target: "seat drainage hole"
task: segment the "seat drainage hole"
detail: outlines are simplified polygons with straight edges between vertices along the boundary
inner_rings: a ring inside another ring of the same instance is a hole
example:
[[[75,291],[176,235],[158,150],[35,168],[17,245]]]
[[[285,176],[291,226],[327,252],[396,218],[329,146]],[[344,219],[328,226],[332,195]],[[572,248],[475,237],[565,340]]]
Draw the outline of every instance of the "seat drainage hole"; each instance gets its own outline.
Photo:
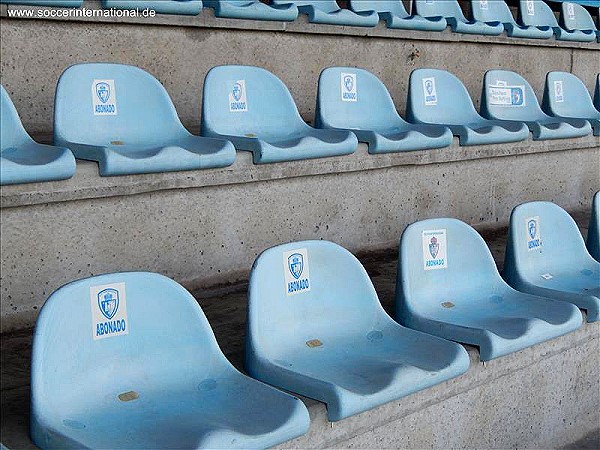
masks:
[[[135,400],[139,398],[139,394],[137,392],[133,391],[127,391],[129,392],[125,392],[118,395],[119,400],[123,402],[127,402]]]
[[[65,419],[64,421],[63,419],[63,424],[68,427],[74,429],[80,430],[85,428],[85,426],[84,424],[80,422],[75,420]]]
[[[446,302],[441,303],[441,307],[442,306],[445,308],[452,308],[456,305],[452,302],[450,301],[444,301]]]
[[[306,345],[311,348],[319,347],[323,345],[323,343],[318,339],[311,339],[313,340],[306,341]]]

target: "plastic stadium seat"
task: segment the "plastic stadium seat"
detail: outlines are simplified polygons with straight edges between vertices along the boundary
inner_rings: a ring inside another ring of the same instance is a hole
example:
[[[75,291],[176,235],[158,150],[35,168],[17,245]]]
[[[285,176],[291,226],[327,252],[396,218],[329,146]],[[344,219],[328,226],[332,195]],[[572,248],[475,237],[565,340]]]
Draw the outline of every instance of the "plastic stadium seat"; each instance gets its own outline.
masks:
[[[549,72],[547,75],[542,106],[543,110],[549,115],[557,117],[574,118],[587,120],[591,124],[594,136],[600,136],[600,111],[596,110],[593,104],[589,93],[582,81],[572,74],[565,72]]]
[[[246,341],[246,369],[250,375],[262,381],[326,403],[329,421],[337,421],[455,377],[467,371],[469,364],[468,353],[459,345],[400,326],[385,313],[366,271],[353,255],[338,245],[325,241],[305,241],[278,246],[267,250],[258,257],[251,271],[249,291],[248,329]]]
[[[572,304],[522,293],[513,289],[502,280],[490,251],[483,239],[472,227],[456,219],[441,218],[421,221],[408,226],[401,237],[396,295],[396,313],[398,321],[406,326],[452,340],[478,346],[481,361],[490,360],[567,333],[576,330],[582,323],[582,316],[579,310]]]
[[[503,25],[499,23],[491,25],[474,20],[469,21],[465,17],[457,0],[415,0],[416,11],[418,15],[427,18],[442,17],[446,19],[453,32],[472,34],[489,35],[499,35],[503,33],[504,29]]]
[[[150,9],[163,14],[192,15],[198,15],[203,7],[203,4],[201,0],[122,0],[102,0],[102,5],[104,8],[127,9]]]
[[[17,112],[4,87],[0,85],[0,184],[4,185],[67,179],[74,175],[76,168],[75,158],[69,149],[40,144],[36,143],[25,130],[20,120]]]
[[[204,0],[205,7],[209,7],[214,9],[216,17],[227,18],[264,20],[279,21],[294,21],[298,16],[298,9],[293,5],[287,5],[281,6],[264,4],[258,0]]]
[[[410,77],[406,116],[409,122],[442,125],[449,127],[455,135],[459,136],[460,145],[473,145],[521,141],[527,139],[529,135],[528,127],[520,122],[513,122],[490,120],[486,120],[478,114],[466,89],[458,78],[446,71],[435,69],[417,69],[412,72]]]
[[[295,5],[298,9],[300,14],[307,14],[310,23],[314,23],[336,25],[343,25],[367,27],[375,27],[379,21],[379,16],[375,11],[355,13],[347,9],[341,9],[335,0],[272,0],[273,5],[283,6],[291,4]]]
[[[316,114],[316,126],[323,128],[350,129],[360,141],[368,143],[370,153],[381,153],[438,148],[450,146],[453,138],[452,132],[446,127],[434,125],[416,125],[405,122],[396,111],[392,98],[383,83],[374,75],[366,70],[349,67],[332,67],[322,71],[319,81]]]
[[[76,8],[82,6],[84,0],[0,0],[0,4],[26,5],[31,6],[42,6],[65,7],[71,7]]]
[[[553,30],[549,27],[524,26],[517,24],[508,6],[504,0],[472,0],[471,5],[472,13],[475,20],[491,25],[502,24],[508,36],[520,38],[543,39],[550,39],[553,35]]]
[[[547,27],[553,30],[557,40],[576,41],[589,41],[589,36],[578,30],[572,31],[566,30],[560,27],[556,18],[553,12],[549,6],[541,0],[520,0],[519,5],[519,21],[525,26],[532,26],[539,27],[543,29]]]
[[[587,318],[590,323],[600,320],[600,264],[591,257],[576,223],[566,211],[551,202],[531,202],[517,206],[511,214],[509,234],[507,244],[503,275],[509,284],[520,291],[552,298],[572,303],[587,311]]]
[[[33,339],[31,378],[31,436],[36,445],[44,449],[72,448],[137,449],[162,448],[260,448],[269,447],[304,434],[309,426],[308,411],[300,400],[239,373],[223,355],[206,318],[194,298],[181,286],[169,278],[153,273],[134,272],[103,275],[72,282],[55,291],[40,311]]]
[[[589,135],[592,131],[590,123],[586,120],[566,118],[553,118],[544,113],[539,105],[533,89],[525,79],[516,73],[502,70],[491,70],[485,73],[481,107],[482,115],[490,119],[520,121],[526,123],[533,135],[534,140],[573,138]]]
[[[430,18],[426,18],[416,15],[409,16],[401,0],[350,0],[350,6],[353,11],[357,13],[366,13],[374,11],[378,14],[380,18],[386,21],[388,28],[413,30],[434,31],[442,31],[446,28],[447,24],[446,20],[442,17]]]
[[[578,33],[579,37],[578,40],[591,42],[596,40],[596,28],[593,20],[591,16],[583,6],[569,2],[563,2],[561,6],[561,12],[559,20],[560,27],[570,33]]]
[[[342,155],[353,153],[359,145],[356,136],[348,131],[314,129],[302,120],[289,91],[282,81],[265,69],[251,66],[231,66],[217,66],[209,71],[204,81],[202,124],[202,135],[226,138],[233,142],[238,150],[252,151],[254,163],[258,164]]]
[[[591,216],[588,231],[586,246],[590,254],[596,261],[600,262],[600,191],[595,194],[593,199]]]
[[[181,123],[172,102],[163,86],[151,75],[136,67],[117,64],[90,63],[71,66],[60,77],[57,88],[55,102],[54,135],[55,143],[70,148],[77,158],[99,161],[101,176],[175,171],[223,167],[233,164],[235,157],[235,150],[232,144],[223,140],[208,139],[190,134]]]

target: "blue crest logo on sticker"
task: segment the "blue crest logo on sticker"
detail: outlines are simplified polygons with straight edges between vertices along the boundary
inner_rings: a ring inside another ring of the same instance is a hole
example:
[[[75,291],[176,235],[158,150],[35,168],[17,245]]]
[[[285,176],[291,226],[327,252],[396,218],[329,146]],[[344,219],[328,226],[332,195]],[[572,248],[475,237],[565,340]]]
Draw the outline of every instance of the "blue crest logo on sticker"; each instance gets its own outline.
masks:
[[[302,274],[304,265],[303,259],[302,255],[298,253],[294,253],[288,257],[288,267],[290,272],[295,279],[299,279]]]
[[[426,80],[425,84],[426,90],[428,95],[432,95],[433,91],[433,82],[430,80]]]
[[[236,82],[233,87],[232,91],[232,95],[235,101],[239,101],[241,99],[243,91],[241,84]]]
[[[531,239],[535,239],[537,230],[537,225],[536,221],[532,219],[533,220],[529,220],[528,225],[528,232]]]
[[[99,308],[104,317],[105,317],[109,320],[113,318],[118,311],[119,303],[119,291],[112,288],[108,288],[101,291],[97,294]]]
[[[352,77],[348,75],[344,77],[344,85],[347,91],[352,91],[353,89],[354,84],[353,77]]]
[[[523,92],[522,88],[518,87],[512,87],[511,90],[511,101],[512,105],[519,106],[523,104]]]
[[[435,259],[439,251],[440,247],[436,237],[435,236],[431,238],[429,245],[429,251],[433,259],[434,258]]]
[[[111,95],[109,83],[101,82],[96,84],[96,93],[98,97],[102,103],[107,103],[107,102],[110,98]]]

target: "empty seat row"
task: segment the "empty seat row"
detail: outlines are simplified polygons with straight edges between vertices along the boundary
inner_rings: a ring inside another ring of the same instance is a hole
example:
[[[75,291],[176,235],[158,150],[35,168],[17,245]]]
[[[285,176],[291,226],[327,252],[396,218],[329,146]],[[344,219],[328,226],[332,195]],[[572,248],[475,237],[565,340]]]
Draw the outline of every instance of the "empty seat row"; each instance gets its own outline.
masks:
[[[553,35],[559,40],[590,42],[600,38],[592,17],[584,7],[576,3],[567,2],[563,3],[560,16],[558,21],[549,6],[541,0],[520,0],[517,21],[504,0],[471,0],[472,19],[466,18],[457,0],[414,0],[415,15],[409,15],[401,0],[349,0],[349,9],[340,8],[335,0],[272,0],[270,5],[257,0],[171,0],[151,1],[129,0],[102,0],[103,8],[134,9],[150,8],[160,13],[196,15],[205,7],[214,9],[215,17],[283,21],[293,21],[301,14],[306,14],[310,23],[350,26],[375,27],[381,19],[385,21],[388,28],[433,31],[442,31],[449,25],[453,32],[486,35],[499,35],[506,31],[508,36],[537,39],[550,39]],[[54,6],[80,7],[84,0],[0,0],[1,3]]]
[[[301,241],[278,246],[261,253],[252,267],[249,284],[245,366],[249,375],[269,385],[326,403],[329,421],[337,421],[461,375],[469,369],[470,358],[460,343],[477,346],[483,362],[574,331],[582,325],[581,307],[590,322],[599,320],[600,292],[600,263],[591,258],[573,219],[560,207],[546,201],[519,205],[511,215],[504,275],[510,286],[500,276],[487,244],[473,228],[455,219],[431,219],[411,224],[400,237],[395,322],[383,309],[367,272],[350,252],[328,241]],[[68,283],[51,295],[40,312],[35,330],[32,357],[31,437],[41,449],[73,447],[104,448],[254,448],[272,446],[305,433],[309,426],[309,414],[300,400],[239,373],[223,355],[204,314],[192,296],[176,282],[158,274],[134,272],[103,275]],[[595,197],[589,239],[597,238],[599,192]]]
[[[303,120],[288,89],[276,76],[261,68],[248,66],[221,66],[211,69],[204,81],[201,136],[192,135],[183,126],[167,92],[157,79],[139,68],[119,64],[90,63],[71,66],[60,77],[56,90],[54,114],[54,146],[36,144],[25,131],[5,89],[1,89],[1,184],[11,184],[66,179],[75,173],[75,158],[98,161],[101,176],[162,172],[225,167],[233,164],[237,150],[252,152],[254,163],[259,164],[352,154],[357,149],[358,141],[367,143],[371,154],[441,148],[450,146],[455,135],[461,146],[521,141],[532,135],[534,140],[581,137],[593,133],[600,136],[600,76],[596,82],[595,107],[585,85],[573,75],[563,72],[548,73],[541,109],[529,83],[515,72],[490,70],[485,74],[480,116],[461,81],[449,72],[436,69],[418,69],[412,72],[409,82],[406,121],[400,116],[386,87],[376,76],[366,70],[350,67],[327,68],[320,74],[314,129]]]

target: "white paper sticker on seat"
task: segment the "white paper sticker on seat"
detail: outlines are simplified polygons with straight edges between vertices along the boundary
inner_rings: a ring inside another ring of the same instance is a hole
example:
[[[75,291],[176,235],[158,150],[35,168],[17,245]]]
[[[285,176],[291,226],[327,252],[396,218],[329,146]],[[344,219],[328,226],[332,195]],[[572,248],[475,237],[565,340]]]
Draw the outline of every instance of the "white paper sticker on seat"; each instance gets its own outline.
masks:
[[[571,3],[567,3],[567,10],[568,18],[571,20],[575,20],[575,9],[573,4]]]
[[[539,216],[537,216],[526,219],[527,243],[527,247],[528,251],[539,249],[542,245],[540,234]]]
[[[342,101],[351,102],[357,102],[357,90],[356,73],[341,73],[340,79],[341,87],[341,97]]]
[[[128,334],[129,328],[127,315],[126,296],[126,290],[125,283],[116,283],[108,285],[94,286],[90,287],[90,294],[92,317],[92,325],[93,339],[96,340],[114,336],[124,335]]]
[[[488,10],[488,0],[480,0],[479,3],[480,9],[483,10]]]
[[[310,291],[310,283],[309,262],[307,249],[303,248],[286,252],[283,253],[283,264],[285,284],[285,290],[287,295],[293,295]]]
[[[521,107],[526,105],[525,96],[525,91],[524,86],[509,86],[504,84],[488,85],[488,100],[490,105],[512,107]]]
[[[117,115],[117,104],[115,82],[114,80],[94,80],[92,86],[93,114],[96,115]]]
[[[563,89],[562,80],[556,80],[558,81],[554,81],[554,90],[555,102],[559,103],[560,102],[564,102]]]
[[[446,229],[441,229],[439,230],[424,230],[422,233],[422,244],[423,250],[424,270],[428,270],[443,269],[447,268],[447,250]]]
[[[426,106],[433,105],[437,105],[437,97],[435,83],[435,79],[436,78],[432,77],[422,79],[423,87],[424,100]]]
[[[526,3],[527,14],[531,16],[535,15],[535,5],[533,0],[527,0]]]
[[[248,112],[248,105],[247,101],[246,92],[245,80],[236,80],[233,84],[229,93],[229,108],[230,112]]]

